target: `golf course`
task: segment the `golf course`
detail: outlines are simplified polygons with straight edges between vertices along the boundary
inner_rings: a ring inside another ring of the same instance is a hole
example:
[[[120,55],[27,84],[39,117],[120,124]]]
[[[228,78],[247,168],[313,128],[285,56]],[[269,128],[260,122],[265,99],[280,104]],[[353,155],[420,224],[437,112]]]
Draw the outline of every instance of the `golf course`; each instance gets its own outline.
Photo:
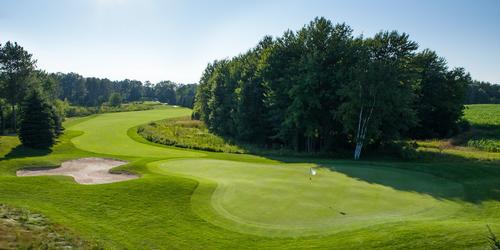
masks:
[[[245,154],[219,153],[173,147],[151,143],[137,134],[137,126],[153,121],[191,115],[191,109],[168,106],[144,111],[109,113],[69,119],[64,123],[65,131],[51,150],[24,149],[15,136],[0,136],[0,203],[22,208],[45,215],[51,222],[65,227],[73,234],[107,249],[152,249],[165,248],[202,249],[331,248],[489,248],[487,224],[495,232],[500,232],[500,153],[491,153],[496,160],[481,160],[455,154],[431,159],[404,161],[387,159],[360,161],[289,157],[270,157]],[[111,172],[136,174],[138,178],[106,184],[82,185],[67,176],[16,176],[16,171],[30,168],[45,169],[57,167],[63,162],[88,157],[115,159],[129,163],[115,168]],[[316,170],[315,176],[310,174],[311,168]]]

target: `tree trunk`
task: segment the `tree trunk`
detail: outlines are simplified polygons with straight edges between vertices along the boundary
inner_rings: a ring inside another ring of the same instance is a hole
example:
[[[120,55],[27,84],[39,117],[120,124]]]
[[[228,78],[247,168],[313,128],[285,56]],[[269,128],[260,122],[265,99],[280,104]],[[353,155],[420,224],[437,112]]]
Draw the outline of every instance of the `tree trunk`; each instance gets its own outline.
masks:
[[[5,134],[5,120],[4,115],[3,106],[0,106],[0,124],[1,122],[0,130],[0,134],[3,135]]]
[[[14,131],[14,133],[17,133],[17,124],[16,109],[15,105],[12,105],[12,127]]]
[[[355,150],[354,155],[354,160],[358,160],[360,157],[361,152],[363,144],[362,142],[358,142],[357,141]]]
[[[358,121],[358,129],[356,135],[356,146],[354,154],[354,159],[357,160],[360,158],[361,152],[365,141],[369,123],[372,114],[374,109],[375,101],[374,99],[373,104],[372,104],[368,113],[367,117],[363,117],[363,115],[364,107],[362,106],[360,110]]]

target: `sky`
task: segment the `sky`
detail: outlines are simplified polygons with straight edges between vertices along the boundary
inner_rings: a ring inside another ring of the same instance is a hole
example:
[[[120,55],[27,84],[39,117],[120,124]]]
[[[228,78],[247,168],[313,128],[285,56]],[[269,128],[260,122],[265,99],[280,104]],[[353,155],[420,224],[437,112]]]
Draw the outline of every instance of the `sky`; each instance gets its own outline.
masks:
[[[300,0],[209,0],[188,1],[147,0],[0,0],[0,42],[16,41],[33,55],[39,68],[51,72],[75,72],[88,77],[92,76],[114,80],[133,79],[155,83],[162,80],[170,80],[181,83],[197,83],[207,64],[217,59],[230,58],[246,51],[256,45],[265,34],[277,37],[287,30],[298,30],[316,17],[326,17],[334,23],[345,23],[353,27],[355,35],[372,36],[381,30],[395,30],[408,33],[411,39],[419,43],[421,49],[430,48],[446,59],[450,67],[464,67],[477,80],[500,83],[500,0],[348,0],[342,1]]]

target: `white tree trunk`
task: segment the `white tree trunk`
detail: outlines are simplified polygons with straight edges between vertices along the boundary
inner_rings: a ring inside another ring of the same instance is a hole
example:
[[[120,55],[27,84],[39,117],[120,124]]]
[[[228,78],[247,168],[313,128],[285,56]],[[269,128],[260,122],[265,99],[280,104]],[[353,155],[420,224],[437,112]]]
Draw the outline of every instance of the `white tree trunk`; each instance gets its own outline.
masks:
[[[375,99],[374,99],[367,116],[363,118],[364,109],[363,105],[360,110],[358,121],[358,129],[356,133],[356,145],[354,155],[354,159],[357,160],[359,159],[361,154],[362,148],[364,144],[368,130],[368,128],[369,122],[373,112],[375,104]]]

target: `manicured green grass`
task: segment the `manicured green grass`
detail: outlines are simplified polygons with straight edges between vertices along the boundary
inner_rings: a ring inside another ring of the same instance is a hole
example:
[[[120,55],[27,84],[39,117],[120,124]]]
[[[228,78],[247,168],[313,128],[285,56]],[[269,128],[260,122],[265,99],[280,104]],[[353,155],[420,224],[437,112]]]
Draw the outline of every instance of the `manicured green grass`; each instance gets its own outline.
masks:
[[[156,249],[169,248],[196,249],[343,248],[347,249],[374,248],[410,248],[414,249],[445,248],[488,248],[486,223],[490,225],[494,232],[500,232],[500,168],[497,160],[483,162],[456,156],[451,162],[441,160],[417,162],[356,162],[350,161],[291,158],[269,159],[252,155],[218,153],[184,150],[148,142],[135,133],[134,127],[155,120],[188,115],[189,110],[180,108],[167,108],[158,110],[107,114],[67,121],[65,134],[51,151],[30,150],[20,147],[15,137],[1,137],[0,141],[9,149],[2,148],[0,156],[7,155],[0,162],[0,203],[26,208],[44,214],[52,221],[91,241],[95,241],[109,249]],[[28,166],[54,166],[65,160],[89,156],[111,157],[131,161],[120,168],[141,174],[141,178],[125,182],[97,185],[78,185],[70,177],[58,176],[14,177],[16,169]],[[308,172],[311,164],[319,166],[318,174],[310,182]]]
[[[215,224],[246,233],[273,236],[296,236],[308,234],[325,234],[377,224],[406,220],[437,218],[455,213],[462,206],[450,200],[440,200],[425,193],[443,197],[463,197],[463,186],[443,178],[438,178],[432,175],[404,170],[341,162],[321,167],[314,164],[260,164],[218,160],[193,159],[172,160],[161,163],[159,169],[165,172],[195,177],[201,184],[210,181],[218,185],[214,193],[207,196],[195,195],[198,200],[194,201],[196,211],[201,211],[200,216]],[[318,168],[316,176],[309,176],[310,167]],[[363,178],[371,179],[372,183],[363,181]],[[377,182],[383,182],[387,185],[378,185]]]
[[[86,131],[84,135],[74,138],[72,141],[76,147],[87,151],[113,155],[163,158],[172,157],[199,157],[205,155],[202,153],[188,152],[172,148],[164,148],[154,147],[136,142],[127,136],[127,130],[130,128],[151,120],[158,120],[163,118],[184,116],[190,113],[190,110],[185,108],[165,108],[136,112],[109,113],[100,115],[98,119],[94,119],[68,127],[68,130]]]

